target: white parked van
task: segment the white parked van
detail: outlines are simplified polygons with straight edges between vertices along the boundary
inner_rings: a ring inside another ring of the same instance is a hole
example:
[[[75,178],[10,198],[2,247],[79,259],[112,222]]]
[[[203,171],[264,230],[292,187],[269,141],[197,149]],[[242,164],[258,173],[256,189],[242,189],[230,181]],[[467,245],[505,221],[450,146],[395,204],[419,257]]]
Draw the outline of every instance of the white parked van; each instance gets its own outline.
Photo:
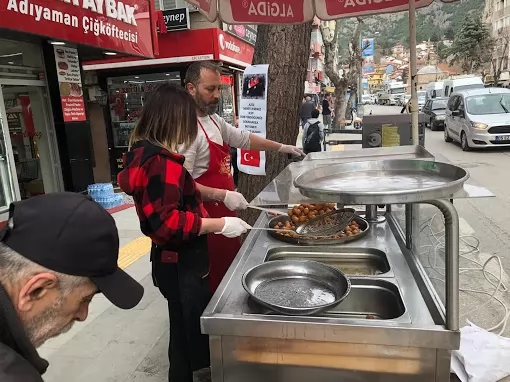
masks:
[[[439,98],[443,97],[443,83],[442,81],[440,82],[431,82],[427,85],[425,89],[426,93],[426,100],[432,99],[435,98]]]
[[[472,76],[472,77],[457,78],[448,80],[444,80],[443,85],[443,92],[441,96],[447,98],[454,92],[457,92],[465,90],[473,89],[484,88],[484,84],[481,78]]]

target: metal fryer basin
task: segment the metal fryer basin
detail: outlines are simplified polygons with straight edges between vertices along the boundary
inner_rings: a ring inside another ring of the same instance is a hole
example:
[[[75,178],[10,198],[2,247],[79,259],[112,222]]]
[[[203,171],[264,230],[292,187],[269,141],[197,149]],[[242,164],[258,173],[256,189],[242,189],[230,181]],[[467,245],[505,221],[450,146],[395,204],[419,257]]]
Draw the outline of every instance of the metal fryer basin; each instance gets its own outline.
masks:
[[[343,247],[326,246],[318,247],[295,247],[297,246],[280,247],[282,246],[269,249],[266,254],[265,261],[282,260],[313,260],[331,266],[340,270],[349,276],[365,276],[392,277],[394,276],[387,257],[385,253],[379,249],[371,248]]]
[[[411,322],[397,285],[392,282],[386,280],[374,278],[350,278],[351,284],[351,290],[348,296],[337,306],[331,310],[313,315],[316,318],[330,318],[360,320],[394,320],[407,323]],[[279,314],[263,307],[255,302],[250,300],[248,304],[250,310],[244,313],[246,314],[280,315]]]
[[[405,314],[406,310],[397,286],[391,282],[379,279],[369,279],[351,278],[351,292],[343,302],[335,308],[319,315],[325,317],[389,320],[401,317]]]

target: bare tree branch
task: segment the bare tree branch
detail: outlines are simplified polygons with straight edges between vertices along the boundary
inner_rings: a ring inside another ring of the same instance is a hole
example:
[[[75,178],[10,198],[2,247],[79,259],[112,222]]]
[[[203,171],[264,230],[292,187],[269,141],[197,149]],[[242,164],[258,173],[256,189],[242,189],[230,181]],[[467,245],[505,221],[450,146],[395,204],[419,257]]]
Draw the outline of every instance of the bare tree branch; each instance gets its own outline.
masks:
[[[321,23],[320,29],[324,40],[325,58],[325,72],[335,87],[335,96],[336,100],[335,107],[335,116],[333,126],[338,127],[343,125],[347,109],[349,114],[357,92],[358,86],[358,81],[362,68],[362,51],[369,46],[361,47],[359,43],[362,25],[362,19],[357,17],[357,22],[351,38],[349,42],[349,56],[346,61],[348,68],[347,70],[342,70],[342,76],[335,66],[335,61],[338,51],[338,41],[340,33],[339,23],[335,22],[335,29],[333,33],[329,33],[329,24]],[[351,88],[351,93],[349,101],[345,98],[349,85]]]

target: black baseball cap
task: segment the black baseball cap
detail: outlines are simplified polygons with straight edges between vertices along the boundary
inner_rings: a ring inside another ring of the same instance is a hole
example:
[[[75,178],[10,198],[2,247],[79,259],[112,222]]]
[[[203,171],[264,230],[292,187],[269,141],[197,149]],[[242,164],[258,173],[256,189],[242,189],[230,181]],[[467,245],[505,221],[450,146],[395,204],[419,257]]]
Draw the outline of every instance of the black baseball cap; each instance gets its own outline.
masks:
[[[130,309],[138,304],[144,293],[143,287],[130,276],[118,267],[119,239],[115,221],[107,211],[88,196],[75,193],[63,192],[36,196],[10,205],[8,225],[0,232],[0,241],[24,257],[48,269],[68,275],[88,277],[113,304],[122,309]]]

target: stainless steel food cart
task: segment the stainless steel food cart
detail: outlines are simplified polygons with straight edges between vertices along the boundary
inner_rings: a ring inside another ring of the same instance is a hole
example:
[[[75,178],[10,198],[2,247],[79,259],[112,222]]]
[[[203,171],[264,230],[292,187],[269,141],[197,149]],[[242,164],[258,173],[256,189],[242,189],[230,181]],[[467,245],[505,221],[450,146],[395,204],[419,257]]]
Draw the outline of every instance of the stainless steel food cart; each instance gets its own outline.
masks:
[[[369,232],[359,240],[336,246],[296,246],[276,240],[265,231],[252,230],[201,319],[203,332],[210,336],[213,382],[304,381],[339,382],[364,381],[397,382],[447,381],[449,377],[451,350],[459,348],[459,226],[458,215],[451,201],[458,198],[494,196],[470,179],[461,189],[444,200],[424,201],[437,207],[445,218],[446,233],[444,258],[446,274],[445,287],[441,292],[432,282],[416,253],[416,244],[419,240],[420,204],[385,205],[383,209],[375,205],[356,207],[372,223]],[[240,281],[245,271],[265,261],[296,258],[314,260],[342,267],[351,278],[352,289],[347,298],[334,309],[317,315],[301,317],[279,315],[263,308],[250,300]],[[294,187],[293,180],[307,170],[347,162],[397,158],[441,161],[419,146],[397,147],[310,154],[304,161],[291,164],[254,199],[253,204],[263,206],[278,206],[313,202]],[[270,218],[263,212],[256,222],[255,227],[266,227]]]

